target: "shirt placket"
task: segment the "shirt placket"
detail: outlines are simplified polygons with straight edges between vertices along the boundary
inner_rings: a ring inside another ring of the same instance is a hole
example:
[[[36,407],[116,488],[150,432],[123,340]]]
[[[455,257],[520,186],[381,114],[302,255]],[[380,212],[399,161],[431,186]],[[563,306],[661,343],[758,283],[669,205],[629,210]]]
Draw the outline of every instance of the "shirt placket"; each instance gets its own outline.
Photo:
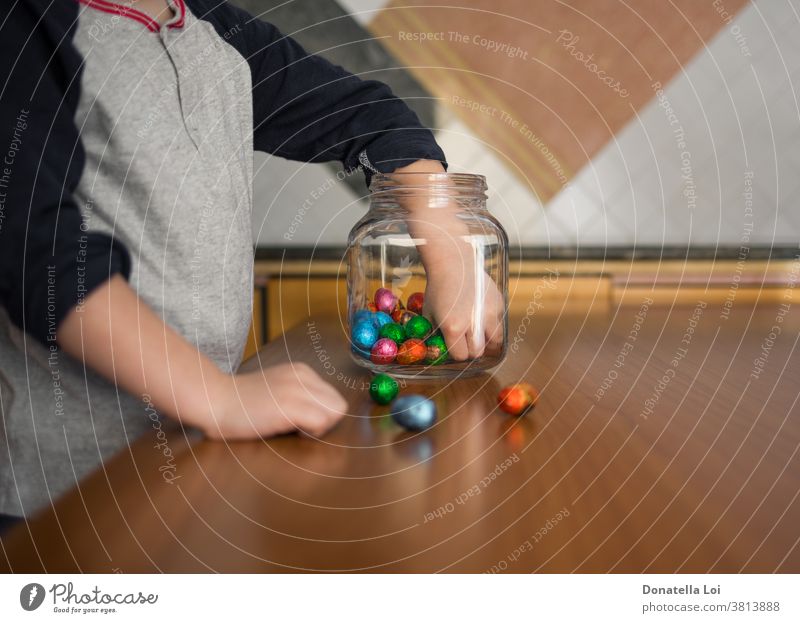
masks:
[[[179,30],[162,27],[159,33],[166,52],[174,68],[176,75],[181,115],[185,129],[196,149],[201,153],[203,141],[202,130],[204,122],[202,118],[201,91],[197,83],[195,69],[191,55],[187,55],[179,39],[182,34]]]

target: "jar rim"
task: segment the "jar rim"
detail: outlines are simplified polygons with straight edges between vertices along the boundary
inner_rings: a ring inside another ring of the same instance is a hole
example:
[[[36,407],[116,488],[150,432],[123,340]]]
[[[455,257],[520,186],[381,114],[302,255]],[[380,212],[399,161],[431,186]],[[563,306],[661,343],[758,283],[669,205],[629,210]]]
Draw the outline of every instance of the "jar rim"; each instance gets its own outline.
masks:
[[[372,193],[407,188],[426,188],[432,190],[454,189],[464,192],[483,193],[488,189],[485,176],[480,174],[441,172],[436,173],[418,172],[394,172],[390,173],[374,173],[369,188]]]

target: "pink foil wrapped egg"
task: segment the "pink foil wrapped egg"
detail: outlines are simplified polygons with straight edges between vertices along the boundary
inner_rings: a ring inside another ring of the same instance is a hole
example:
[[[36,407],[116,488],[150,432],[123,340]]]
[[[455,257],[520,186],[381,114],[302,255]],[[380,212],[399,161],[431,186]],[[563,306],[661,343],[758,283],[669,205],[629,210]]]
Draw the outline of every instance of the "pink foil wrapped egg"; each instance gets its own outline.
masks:
[[[378,311],[382,311],[391,314],[397,305],[397,297],[389,290],[385,288],[380,288],[376,291],[374,299],[375,305]]]
[[[396,358],[398,351],[397,345],[392,339],[386,338],[380,338],[373,346],[371,350],[370,358],[373,363],[381,365],[391,364]]]

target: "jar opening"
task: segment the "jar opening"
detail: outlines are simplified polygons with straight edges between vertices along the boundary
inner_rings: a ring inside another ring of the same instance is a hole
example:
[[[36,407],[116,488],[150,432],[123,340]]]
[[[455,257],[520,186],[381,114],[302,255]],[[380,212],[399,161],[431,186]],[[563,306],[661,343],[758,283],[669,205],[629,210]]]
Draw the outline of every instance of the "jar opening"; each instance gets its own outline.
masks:
[[[408,206],[407,201],[412,200],[418,207],[422,205],[431,208],[458,207],[465,210],[486,211],[487,187],[485,177],[481,175],[461,173],[389,173],[375,175],[370,183],[371,205],[372,209],[402,209]]]
[[[436,173],[409,172],[405,173],[377,173],[372,178],[369,190],[373,193],[402,190],[417,190],[436,193],[473,194],[477,196],[484,196],[487,189],[486,178],[482,175],[463,173]]]

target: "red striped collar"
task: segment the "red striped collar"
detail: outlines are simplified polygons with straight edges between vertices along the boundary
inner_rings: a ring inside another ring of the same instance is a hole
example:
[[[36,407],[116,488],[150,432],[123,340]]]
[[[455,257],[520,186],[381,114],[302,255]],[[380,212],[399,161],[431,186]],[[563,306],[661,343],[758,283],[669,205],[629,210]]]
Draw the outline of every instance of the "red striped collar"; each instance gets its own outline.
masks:
[[[131,6],[124,5],[106,0],[77,0],[82,4],[98,10],[130,18],[145,25],[152,32],[157,32],[161,29],[157,21],[145,13]],[[184,25],[185,17],[185,7],[184,0],[175,0],[179,10],[179,18],[167,23],[168,28],[179,28]]]

